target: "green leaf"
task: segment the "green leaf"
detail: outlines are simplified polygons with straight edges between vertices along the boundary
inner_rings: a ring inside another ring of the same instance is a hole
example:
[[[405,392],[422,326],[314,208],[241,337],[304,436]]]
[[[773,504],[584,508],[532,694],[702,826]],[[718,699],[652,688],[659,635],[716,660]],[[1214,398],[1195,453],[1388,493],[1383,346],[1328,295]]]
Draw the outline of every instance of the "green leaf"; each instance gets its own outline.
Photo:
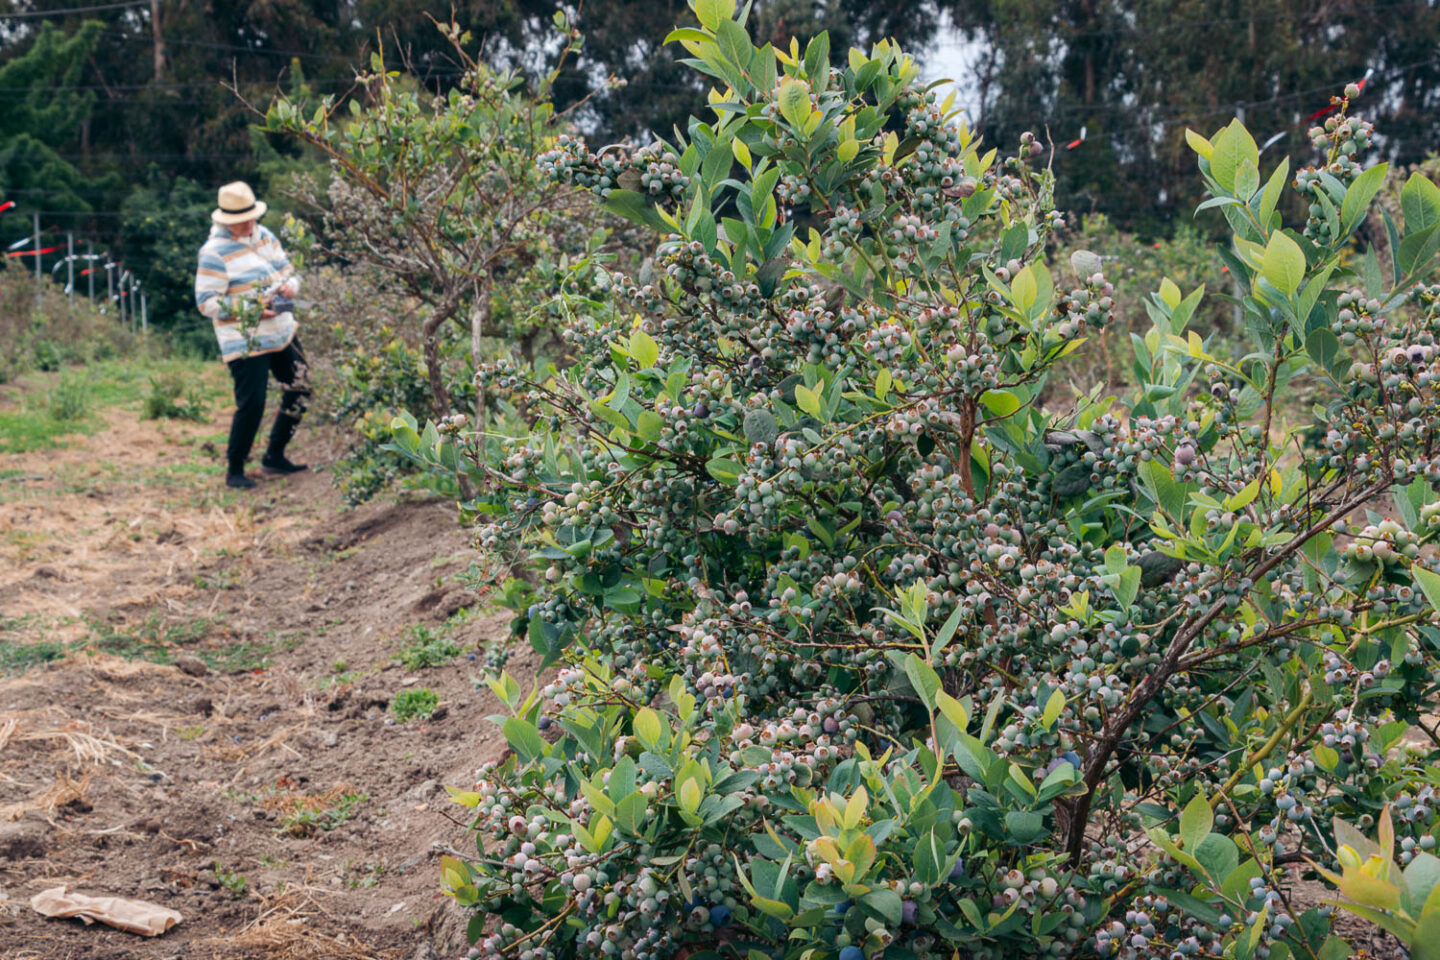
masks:
[[[935,671],[915,654],[907,654],[904,667],[907,678],[928,711],[933,713],[935,709],[935,694],[941,687],[941,679]]]
[[[1268,230],[1270,222],[1288,176],[1290,162],[1288,157],[1282,160],[1267,182],[1262,195],[1257,217],[1263,228]]]
[[[710,34],[696,28],[675,28],[667,35],[664,41],[667,45],[673,42],[684,40],[699,43],[708,42],[713,39]]]
[[[715,479],[725,484],[733,486],[737,484],[739,476],[744,470],[744,465],[732,459],[722,458],[714,458],[706,462],[706,470]]]
[[[629,190],[616,188],[611,190],[610,195],[600,204],[604,209],[630,221],[655,228],[663,227],[663,222],[654,211],[643,194]]]
[[[1237,174],[1243,161],[1258,165],[1258,148],[1252,136],[1239,120],[1235,119],[1215,137],[1212,143],[1212,151],[1209,159],[1211,175],[1220,186],[1231,193],[1235,192]]]
[[[1417,923],[1414,936],[1410,946],[1411,960],[1440,960],[1440,909],[1432,908],[1424,912]]]
[[[735,7],[735,0],[695,0],[694,7],[697,17],[703,26],[712,31],[716,30],[722,20],[728,20],[733,18]]]
[[[630,336],[630,351],[632,358],[636,360],[642,369],[652,367],[657,362],[659,355],[659,346],[644,330],[636,330]]]
[[[903,919],[903,904],[899,894],[888,888],[880,888],[867,893],[859,899],[860,903],[886,920],[891,926],[899,927]]]
[[[1208,802],[1201,792],[1197,791],[1181,813],[1179,831],[1185,845],[1185,849],[1193,854],[1203,838],[1210,833],[1213,823],[1213,812]]]
[[[652,442],[659,439],[663,431],[664,421],[660,415],[650,410],[642,410],[637,419],[637,432],[644,439]]]
[[[1004,818],[1006,831],[1017,843],[1024,844],[1032,842],[1041,836],[1045,831],[1043,817],[1038,813],[1031,811],[1009,811]]]
[[[646,744],[653,744],[658,743],[662,732],[662,724],[658,715],[652,708],[643,707],[635,713],[632,725],[634,731]]]
[[[1343,228],[1347,233],[1362,219],[1375,195],[1383,184],[1388,168],[1388,163],[1380,163],[1362,172],[1349,186],[1342,201],[1341,214]]]
[[[1038,287],[1034,272],[1031,266],[1027,266],[1016,274],[1011,283],[1011,297],[1016,307],[1023,312],[1027,312],[1036,302],[1038,295]]]
[[[1298,244],[1282,231],[1274,231],[1265,249],[1261,264],[1261,274],[1274,286],[1289,296],[1294,296],[1304,278],[1306,266],[1305,256]]]
[[[1234,190],[1236,197],[1247,203],[1259,188],[1259,171],[1256,164],[1247,157],[1242,159],[1236,172]]]
[[[633,835],[639,834],[645,822],[646,808],[646,799],[640,791],[634,791],[621,799],[615,806],[614,818],[617,825],[621,830]]]
[[[805,412],[817,418],[821,417],[821,408],[820,397],[822,388],[818,387],[812,389],[798,383],[795,388],[795,394],[796,404]]]
[[[1116,542],[1106,549],[1104,556],[1104,564],[1107,573],[1114,574],[1122,573],[1128,565],[1128,556],[1124,547]]]
[[[1406,234],[1414,233],[1440,222],[1440,188],[1417,171],[1409,177],[1401,191],[1401,206]]]
[[[1209,833],[1195,846],[1193,853],[1196,859],[1205,869],[1216,885],[1221,884],[1238,865],[1239,857],[1237,846],[1230,838],[1222,834]]]
[[[1411,566],[1412,576],[1434,610],[1440,613],[1440,576],[1417,564]]]
[[[1066,704],[1066,698],[1062,691],[1057,688],[1051,694],[1046,703],[1041,720],[1042,727],[1048,730],[1060,716]]]
[[[786,77],[781,83],[777,99],[781,114],[792,127],[802,130],[810,115],[810,88],[805,82],[793,77]]]
[[[999,389],[986,391],[979,399],[985,406],[998,416],[1003,418],[1011,416],[1019,410],[1022,404],[1020,399],[1011,391]]]
[[[502,731],[507,741],[523,763],[529,763],[543,754],[545,744],[534,725],[517,717],[510,717],[505,720],[502,726]]]

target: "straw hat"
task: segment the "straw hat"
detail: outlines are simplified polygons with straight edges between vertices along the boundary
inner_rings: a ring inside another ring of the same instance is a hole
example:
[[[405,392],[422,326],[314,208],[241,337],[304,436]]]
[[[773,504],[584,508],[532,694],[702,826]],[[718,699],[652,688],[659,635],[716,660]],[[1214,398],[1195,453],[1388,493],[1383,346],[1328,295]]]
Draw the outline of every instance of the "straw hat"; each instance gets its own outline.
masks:
[[[218,224],[230,225],[260,218],[266,213],[267,205],[262,201],[257,201],[251,187],[246,183],[238,181],[222,186],[218,192],[218,208],[212,212],[212,221]]]

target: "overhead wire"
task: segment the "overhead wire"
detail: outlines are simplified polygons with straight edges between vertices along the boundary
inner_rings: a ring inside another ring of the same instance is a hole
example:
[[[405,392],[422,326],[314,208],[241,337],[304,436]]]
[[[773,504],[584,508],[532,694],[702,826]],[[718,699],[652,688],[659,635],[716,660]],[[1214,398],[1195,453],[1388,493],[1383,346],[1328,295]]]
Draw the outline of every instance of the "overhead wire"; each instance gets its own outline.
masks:
[[[125,8],[148,6],[149,0],[124,0],[118,2],[81,7],[47,10],[24,11],[9,13],[0,13],[0,21],[18,19],[29,19],[58,16],[79,15]]]

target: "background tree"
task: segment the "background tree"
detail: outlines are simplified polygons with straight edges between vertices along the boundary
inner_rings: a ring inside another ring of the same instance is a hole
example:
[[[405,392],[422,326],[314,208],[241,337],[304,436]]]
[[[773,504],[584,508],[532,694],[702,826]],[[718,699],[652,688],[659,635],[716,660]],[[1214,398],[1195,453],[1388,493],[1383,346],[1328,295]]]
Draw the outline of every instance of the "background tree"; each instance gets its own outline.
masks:
[[[1162,236],[1201,199],[1182,137],[1186,126],[1205,128],[1238,114],[1262,141],[1283,134],[1271,148],[1277,155],[1304,143],[1308,116],[1325,107],[1330,91],[1375,71],[1364,92],[1368,108],[1384,132],[1378,148],[1391,162],[1419,163],[1440,139],[1440,7],[1428,2],[1374,3],[1364,0],[1263,0],[1259,3],[1143,0],[1066,0],[1056,3],[1021,0],[955,0],[952,21],[979,48],[970,78],[981,100],[972,113],[991,142],[1010,142],[1022,129],[1046,127],[1061,144],[1088,130],[1085,147],[1056,156],[1058,189],[1075,211],[1101,211],[1122,227]]]

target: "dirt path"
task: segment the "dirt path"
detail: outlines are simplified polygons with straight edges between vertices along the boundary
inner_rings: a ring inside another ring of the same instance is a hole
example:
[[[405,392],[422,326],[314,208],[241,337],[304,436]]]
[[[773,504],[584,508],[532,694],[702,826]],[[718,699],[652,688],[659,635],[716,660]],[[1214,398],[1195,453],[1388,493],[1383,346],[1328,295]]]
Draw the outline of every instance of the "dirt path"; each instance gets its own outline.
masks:
[[[504,616],[471,610],[475,597],[456,581],[471,561],[468,541],[443,503],[389,503],[344,512],[325,472],[308,473],[243,494],[223,489],[216,445],[223,445],[224,410],[206,424],[140,422],[133,408],[106,410],[108,428],[55,450],[0,457],[0,958],[422,958],[454,954],[463,941],[451,903],[437,892],[439,851],[467,841],[442,784],[463,785],[503,741],[485,716],[499,710],[468,654],[506,635]],[[43,920],[27,906],[33,894],[61,883],[87,894],[142,898],[180,911],[185,922],[153,940],[73,920]],[[424,687],[439,694],[431,719],[397,722],[386,708],[398,693]],[[408,668],[395,660],[398,649],[419,641],[438,651],[439,665]],[[314,431],[301,436],[297,455],[321,466],[335,454]],[[524,675],[530,664],[519,653],[511,671]]]

